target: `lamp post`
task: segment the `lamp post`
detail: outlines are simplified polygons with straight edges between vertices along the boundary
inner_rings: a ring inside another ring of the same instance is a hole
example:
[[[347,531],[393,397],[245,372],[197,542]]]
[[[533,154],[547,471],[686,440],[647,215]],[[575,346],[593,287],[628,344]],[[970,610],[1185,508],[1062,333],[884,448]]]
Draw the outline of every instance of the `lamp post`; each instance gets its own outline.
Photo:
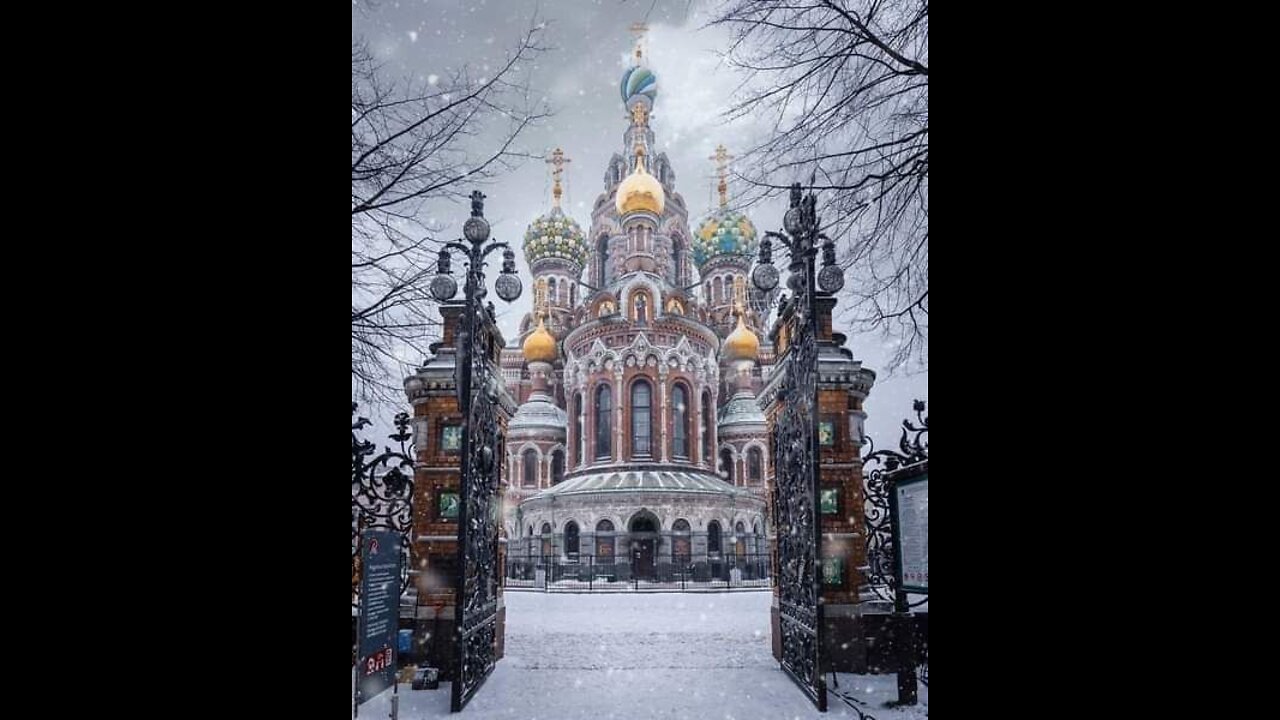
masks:
[[[463,225],[464,239],[447,243],[439,253],[438,272],[430,284],[431,293],[440,303],[454,298],[458,284],[451,275],[451,249],[462,253],[466,266],[464,319],[456,344],[458,405],[463,415],[456,568],[455,643],[456,661],[450,710],[459,712],[488,676],[496,660],[491,640],[496,631],[498,574],[498,447],[501,440],[495,408],[498,402],[498,387],[490,367],[495,348],[493,304],[481,307],[487,292],[484,273],[485,259],[498,249],[504,249],[502,269],[495,283],[496,294],[508,303],[520,297],[522,286],[516,274],[513,251],[506,242],[490,241],[490,226],[483,214],[484,196],[479,190],[471,193],[471,215]]]

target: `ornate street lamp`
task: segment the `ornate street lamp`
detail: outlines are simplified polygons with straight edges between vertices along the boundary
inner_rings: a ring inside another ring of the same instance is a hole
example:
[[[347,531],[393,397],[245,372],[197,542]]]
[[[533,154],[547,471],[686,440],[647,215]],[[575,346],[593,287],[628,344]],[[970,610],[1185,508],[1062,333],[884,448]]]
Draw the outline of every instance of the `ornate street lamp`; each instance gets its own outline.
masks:
[[[497,501],[500,431],[494,408],[498,403],[499,384],[489,366],[496,349],[490,328],[495,321],[492,303],[481,306],[487,293],[484,273],[485,259],[496,250],[504,249],[502,270],[494,285],[497,293],[507,303],[519,298],[523,287],[516,273],[513,251],[506,242],[490,242],[490,226],[483,214],[484,195],[479,190],[471,193],[471,216],[463,225],[464,240],[448,242],[439,254],[438,273],[431,283],[431,293],[440,302],[452,299],[458,288],[450,272],[450,249],[462,252],[466,265],[464,320],[456,344],[458,406],[463,415],[461,469],[456,567],[455,662],[451,710],[459,712],[488,676],[494,665],[493,637],[496,630],[498,573],[498,513]]]

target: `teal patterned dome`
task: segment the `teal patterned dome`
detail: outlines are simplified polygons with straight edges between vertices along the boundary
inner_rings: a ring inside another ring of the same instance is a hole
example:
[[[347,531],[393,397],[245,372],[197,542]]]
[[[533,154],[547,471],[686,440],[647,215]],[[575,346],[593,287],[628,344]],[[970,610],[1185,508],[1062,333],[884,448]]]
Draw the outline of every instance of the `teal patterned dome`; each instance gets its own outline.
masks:
[[[584,266],[587,255],[587,245],[584,234],[576,221],[565,215],[560,208],[556,207],[549,213],[535,220],[526,230],[523,247],[526,259],[530,263],[546,257],[560,257]]]
[[[722,208],[704,220],[695,233],[692,243],[693,262],[700,268],[712,257],[725,254],[744,254],[754,257],[758,248],[758,237],[755,227],[745,215],[734,211]]]
[[[648,68],[633,66],[625,71],[622,77],[620,88],[623,101],[625,105],[634,97],[638,95],[645,95],[651,103],[655,100],[657,91],[656,75]]]

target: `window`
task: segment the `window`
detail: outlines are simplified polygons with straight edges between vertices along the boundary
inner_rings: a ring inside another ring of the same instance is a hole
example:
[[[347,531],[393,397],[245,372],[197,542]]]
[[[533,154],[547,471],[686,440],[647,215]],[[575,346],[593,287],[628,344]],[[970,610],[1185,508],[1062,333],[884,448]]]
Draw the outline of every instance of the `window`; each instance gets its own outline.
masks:
[[[549,280],[548,288],[549,292],[547,297],[549,303],[558,303],[557,290],[557,281],[554,277]]]
[[[522,456],[523,470],[523,487],[537,487],[538,457],[536,451],[531,448],[524,451]]]
[[[741,558],[746,556],[746,549],[745,530],[742,522],[737,522],[735,529],[735,554]]]
[[[690,525],[687,520],[681,519],[677,519],[672,527],[673,539],[672,538],[673,550],[673,560],[680,565],[686,565],[690,562],[691,556]]]
[[[716,303],[720,303],[723,299],[723,288],[721,279],[718,277],[713,280],[713,301]]]
[[[608,236],[603,236],[598,240],[597,251],[597,283],[601,288],[606,284],[606,280],[608,257]]]
[[[581,393],[576,393],[574,397],[574,415],[575,421],[573,451],[573,459],[575,467],[581,464],[582,435],[585,429]]]
[[[647,319],[647,295],[640,293],[635,296],[635,319],[638,324],[642,325],[646,323]]]
[[[564,453],[560,450],[556,450],[552,456],[552,468],[551,485],[557,485],[563,480],[564,468]]]
[[[689,458],[687,393],[682,385],[676,384],[673,389],[672,396],[673,420],[673,453],[676,458],[685,459]]]
[[[576,283],[574,283],[569,285],[569,303],[572,307],[576,305]]]
[[[541,531],[541,536],[542,554],[544,558],[552,556],[554,552],[553,547],[553,538],[551,525],[548,523],[543,523]]]
[[[703,397],[702,409],[703,421],[702,434],[702,462],[708,466],[712,463],[712,440],[715,430],[712,421],[712,406],[711,397],[709,392],[704,392]]]
[[[747,472],[749,481],[753,484],[759,484],[762,480],[762,455],[759,448],[753,447],[748,450],[748,454],[747,458],[748,464]]]
[[[641,380],[632,385],[631,409],[632,425],[632,456],[649,456],[651,452],[651,387],[648,382]]]
[[[596,408],[595,427],[596,441],[595,460],[609,459],[611,448],[611,420],[612,416],[611,407],[611,388],[607,385],[600,385],[596,394]]]
[[[599,521],[596,527],[596,562],[608,564],[613,562],[614,552],[614,538],[612,534],[614,531],[614,526],[608,519]]]
[[[440,425],[440,448],[443,453],[456,453],[460,451],[462,430],[461,425],[452,424]]]
[[[677,286],[683,286],[683,275],[682,271],[683,267],[684,246],[681,238],[675,237],[673,240],[673,269],[674,284]]]
[[[568,556],[577,558],[579,552],[579,529],[576,522],[570,521],[565,528],[565,552]]]
[[[721,553],[721,529],[718,521],[713,520],[708,525],[708,553]]]
[[[734,461],[731,449],[727,447],[721,449],[721,476],[728,484],[734,484]]]

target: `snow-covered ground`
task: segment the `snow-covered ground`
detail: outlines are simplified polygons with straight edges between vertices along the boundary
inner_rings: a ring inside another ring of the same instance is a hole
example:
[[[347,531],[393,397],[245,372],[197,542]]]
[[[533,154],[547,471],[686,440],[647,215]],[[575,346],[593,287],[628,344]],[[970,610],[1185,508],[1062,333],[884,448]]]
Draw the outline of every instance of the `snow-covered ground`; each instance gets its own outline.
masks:
[[[776,720],[860,717],[834,694],[829,696],[829,711],[822,715],[779,668],[770,651],[769,592],[718,594],[626,594],[582,595],[507,592],[506,655],[460,717],[532,720],[674,719],[705,720]],[[882,705],[896,697],[895,675],[863,676],[839,674],[839,691],[862,701],[861,710],[880,720],[914,720],[927,717],[928,687],[921,686],[919,707],[889,710]],[[400,719],[448,718],[450,684],[443,681],[437,691],[411,691],[406,684],[400,687]],[[391,690],[360,707],[360,718],[388,718]]]

